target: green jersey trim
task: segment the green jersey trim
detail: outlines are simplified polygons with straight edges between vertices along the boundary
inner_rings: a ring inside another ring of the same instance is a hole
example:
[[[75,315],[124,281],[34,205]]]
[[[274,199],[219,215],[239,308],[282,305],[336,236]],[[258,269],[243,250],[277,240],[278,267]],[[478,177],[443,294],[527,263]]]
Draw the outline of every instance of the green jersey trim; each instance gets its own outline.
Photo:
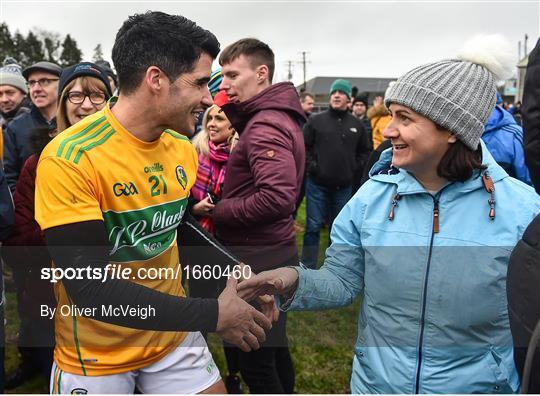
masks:
[[[57,386],[58,394],[62,394],[61,387],[62,370],[60,369],[59,368],[58,382]]]
[[[80,132],[68,138],[64,139],[60,145],[59,146],[57,152],[57,157],[62,157],[62,153],[66,145],[71,142],[83,136],[93,129],[98,125],[107,119],[105,115],[103,115]]]
[[[92,149],[105,143],[110,137],[114,135],[116,131],[114,129],[110,129],[108,133],[100,139],[99,140],[80,148],[77,154],[74,159],[74,164],[78,164],[82,155],[85,152],[92,150]]]
[[[187,137],[169,129],[167,129],[163,131],[177,139],[183,140],[191,143],[191,142]]]
[[[51,394],[57,394],[54,387],[54,381],[56,381],[58,385],[57,378],[58,366],[55,366],[53,376],[53,380],[52,385]]]
[[[88,134],[90,131],[79,139],[72,142],[69,147],[64,157],[67,160],[69,160],[74,149],[75,149],[77,145],[82,144],[86,142],[91,139],[95,138],[104,132],[104,131],[111,125],[107,122],[93,133],[88,136]]]
[[[78,338],[78,327],[77,322],[76,315],[72,315],[73,325],[73,334],[77,353],[78,357],[81,367],[84,376],[86,376],[86,368],[85,368],[80,349],[80,346]],[[73,303],[69,297],[68,299],[73,306]]]

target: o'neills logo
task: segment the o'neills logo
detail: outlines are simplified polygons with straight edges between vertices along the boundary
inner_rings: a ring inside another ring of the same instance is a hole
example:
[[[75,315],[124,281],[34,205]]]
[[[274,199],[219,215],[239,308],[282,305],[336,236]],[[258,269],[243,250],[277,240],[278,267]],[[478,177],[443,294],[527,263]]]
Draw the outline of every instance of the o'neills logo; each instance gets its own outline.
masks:
[[[137,211],[120,213],[108,212],[104,215],[109,231],[109,243],[111,248],[110,255],[112,260],[121,262],[147,259],[156,256],[170,246],[175,237],[177,228],[182,218],[186,205],[185,200]]]
[[[164,168],[163,169],[163,165],[158,162],[150,166],[146,166],[144,169],[145,174],[146,173],[163,172]]]

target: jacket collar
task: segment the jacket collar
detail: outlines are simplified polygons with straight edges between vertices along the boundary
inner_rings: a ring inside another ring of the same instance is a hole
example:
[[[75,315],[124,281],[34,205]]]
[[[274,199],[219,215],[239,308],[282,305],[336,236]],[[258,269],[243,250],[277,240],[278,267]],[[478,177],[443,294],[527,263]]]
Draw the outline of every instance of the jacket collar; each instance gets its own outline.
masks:
[[[382,152],[380,159],[371,169],[369,173],[370,179],[380,182],[398,185],[396,194],[403,195],[422,193],[426,193],[427,191],[412,174],[402,169],[394,168],[391,163],[392,159],[392,147]],[[483,141],[480,141],[482,152],[482,163],[487,166],[487,171],[494,182],[499,181],[508,176],[504,169],[497,164],[487,149]],[[445,195],[447,190],[451,191],[453,195],[484,188],[480,171],[475,171],[470,179],[463,182],[453,182],[451,187],[445,189]]]
[[[32,104],[31,109],[30,111],[32,116],[39,124],[50,127],[51,129],[55,129],[56,127],[56,116],[51,119],[50,121],[45,118],[40,111],[36,106]]]
[[[2,112],[0,112],[0,116],[2,116],[5,120],[9,121],[11,120],[20,114],[30,111],[32,104],[28,96],[25,96],[21,102],[16,108],[11,111],[6,113]]]
[[[346,116],[348,112],[348,110],[339,110],[335,109],[330,106],[329,105],[328,110],[329,114],[334,117],[337,118],[342,118]]]

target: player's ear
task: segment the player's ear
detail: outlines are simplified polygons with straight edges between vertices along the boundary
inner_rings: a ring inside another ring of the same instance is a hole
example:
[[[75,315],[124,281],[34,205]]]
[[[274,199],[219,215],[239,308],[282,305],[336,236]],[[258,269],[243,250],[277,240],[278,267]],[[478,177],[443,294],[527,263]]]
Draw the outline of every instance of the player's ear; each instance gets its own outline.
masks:
[[[156,66],[151,66],[146,70],[143,82],[153,94],[159,94],[169,83],[169,79],[161,69]]]

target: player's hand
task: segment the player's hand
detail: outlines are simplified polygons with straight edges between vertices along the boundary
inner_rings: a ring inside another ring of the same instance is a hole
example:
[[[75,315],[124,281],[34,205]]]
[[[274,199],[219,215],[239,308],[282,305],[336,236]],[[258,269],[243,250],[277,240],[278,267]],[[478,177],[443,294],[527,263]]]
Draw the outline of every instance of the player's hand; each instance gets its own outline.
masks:
[[[298,276],[298,272],[292,268],[285,267],[269,271],[264,271],[245,280],[239,284],[237,288],[239,296],[249,302],[259,296],[280,294],[281,295],[288,295],[293,293],[297,289]]]
[[[209,198],[207,197],[206,197],[200,201],[194,205],[193,205],[192,209],[192,213],[198,216],[211,216],[215,205],[211,203]]]
[[[239,297],[236,290],[237,286],[237,281],[234,277],[230,277],[224,290],[218,298],[219,312],[217,327],[216,332],[222,339],[238,347],[244,352],[259,349],[261,343],[266,340],[265,330],[269,330],[272,327],[271,322],[265,315],[257,310]]]
[[[276,322],[279,317],[279,310],[275,303],[275,299],[273,295],[264,295],[262,296],[257,296],[255,299],[258,303],[260,305],[261,311],[271,322]],[[243,275],[247,273],[251,275],[253,274],[250,268],[247,272],[245,267],[249,267],[244,263],[239,264],[240,269],[239,273],[241,277],[238,279],[240,283],[250,278],[244,278]],[[245,300],[249,302],[251,300]]]
[[[262,312],[272,323],[276,322],[279,318],[279,310],[275,303],[275,299],[273,295],[265,295],[261,296],[257,296],[256,300],[260,306]]]

